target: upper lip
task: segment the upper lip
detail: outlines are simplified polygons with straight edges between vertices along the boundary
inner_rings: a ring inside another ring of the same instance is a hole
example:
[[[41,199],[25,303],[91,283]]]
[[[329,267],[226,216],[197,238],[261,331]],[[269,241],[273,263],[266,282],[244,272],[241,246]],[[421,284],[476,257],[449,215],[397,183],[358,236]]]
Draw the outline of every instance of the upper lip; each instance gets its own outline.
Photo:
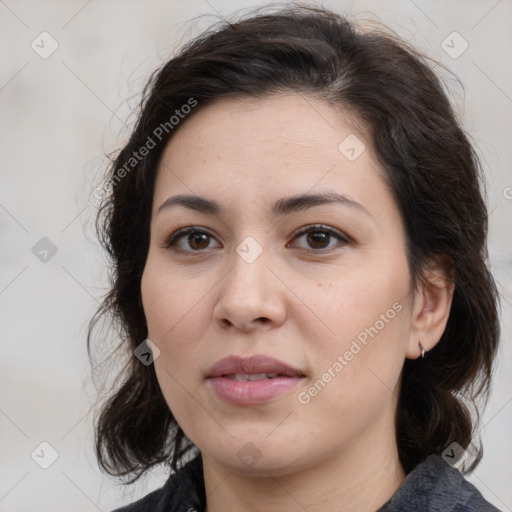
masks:
[[[229,356],[218,361],[210,368],[207,378],[218,377],[227,375],[242,374],[250,374],[273,373],[290,377],[303,377],[304,375],[301,371],[277,359],[263,355],[254,355],[249,357]]]

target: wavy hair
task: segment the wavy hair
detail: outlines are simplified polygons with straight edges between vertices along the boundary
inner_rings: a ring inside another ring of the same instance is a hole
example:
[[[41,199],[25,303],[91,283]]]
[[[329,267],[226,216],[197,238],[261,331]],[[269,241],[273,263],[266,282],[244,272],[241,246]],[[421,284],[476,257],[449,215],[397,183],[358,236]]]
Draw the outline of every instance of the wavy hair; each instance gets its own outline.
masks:
[[[112,160],[105,180],[106,194],[94,221],[98,236],[109,260],[110,289],[88,325],[87,342],[89,357],[97,324],[101,318],[116,326],[121,341],[115,351],[129,356],[108,396],[95,416],[95,449],[101,469],[114,477],[133,477],[125,483],[132,483],[155,464],[166,463],[176,471],[193,445],[176,422],[161,393],[153,365],[146,366],[131,354],[147,336],[147,325],[142,306],[140,284],[150,242],[149,230],[156,171],[164,148],[176,130],[169,128],[169,119],[192,99],[197,103],[189,117],[217,98],[238,97],[262,98],[280,92],[298,92],[325,101],[334,108],[350,112],[365,125],[405,224],[407,256],[413,286],[417,286],[429,261],[440,256],[450,261],[455,289],[447,326],[438,344],[422,359],[404,361],[396,417],[396,439],[402,466],[407,473],[430,454],[440,453],[455,440],[466,449],[471,443],[478,421],[477,399],[488,399],[494,362],[500,336],[497,287],[489,270],[487,246],[488,217],[481,164],[451,105],[442,82],[429,59],[387,30],[362,30],[342,16],[319,7],[293,4],[270,12],[257,10],[232,22],[224,21],[184,45],[178,53],[153,73],[143,91],[136,123],[127,143]],[[143,158],[133,158],[151,137],[155,145]],[[483,456],[480,444],[469,469],[473,470]],[[158,137],[154,136],[156,127],[166,127]]]

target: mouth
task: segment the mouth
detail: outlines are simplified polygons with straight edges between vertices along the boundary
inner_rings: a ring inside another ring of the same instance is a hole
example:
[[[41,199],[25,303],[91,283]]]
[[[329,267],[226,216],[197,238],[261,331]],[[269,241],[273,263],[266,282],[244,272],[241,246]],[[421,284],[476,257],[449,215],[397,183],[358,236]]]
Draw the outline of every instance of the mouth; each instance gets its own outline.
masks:
[[[230,356],[222,359],[218,361],[213,365],[208,373],[207,378],[224,377],[231,377],[237,380],[260,380],[264,378],[289,377],[301,377],[305,376],[300,370],[292,366],[272,357],[261,355],[248,356],[250,357]]]
[[[222,375],[224,378],[232,380],[241,381],[257,381],[267,379],[272,379],[282,377],[286,377],[286,375],[279,374],[275,373],[265,373],[251,374],[248,373],[244,374],[236,374]]]
[[[279,360],[266,356],[259,355],[244,358],[236,356],[231,356],[223,359],[214,364],[207,376],[207,380],[211,389],[220,400],[235,405],[256,405],[271,401],[297,385],[299,381],[306,377],[302,371]]]

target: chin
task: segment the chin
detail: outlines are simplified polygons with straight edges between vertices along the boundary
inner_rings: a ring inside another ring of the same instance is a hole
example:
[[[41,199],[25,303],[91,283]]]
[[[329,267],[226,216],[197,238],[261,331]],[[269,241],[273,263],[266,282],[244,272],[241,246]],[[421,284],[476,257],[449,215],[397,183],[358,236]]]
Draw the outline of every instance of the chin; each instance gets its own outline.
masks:
[[[266,477],[270,476],[279,477],[304,469],[309,466],[307,452],[312,446],[300,446],[282,438],[269,439],[267,431],[263,436],[250,436],[246,434],[235,439],[228,436],[225,444],[221,443],[211,447],[205,446],[205,452],[219,464],[231,471],[244,475],[256,477]]]

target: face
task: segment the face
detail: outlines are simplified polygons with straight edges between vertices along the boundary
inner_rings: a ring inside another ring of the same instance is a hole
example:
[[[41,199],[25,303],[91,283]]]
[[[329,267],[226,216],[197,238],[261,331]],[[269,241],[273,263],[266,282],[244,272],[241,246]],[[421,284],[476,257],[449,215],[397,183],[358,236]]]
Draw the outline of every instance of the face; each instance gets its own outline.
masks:
[[[209,460],[231,470],[252,474],[282,475],[340,457],[354,457],[369,449],[379,449],[379,443],[394,443],[394,415],[400,375],[410,337],[412,306],[404,229],[397,206],[382,177],[383,173],[364,133],[356,132],[351,120],[320,101],[293,93],[261,99],[220,100],[195,113],[174,135],[163,154],[155,186],[149,251],[141,286],[149,339],[161,350],[154,363],[158,382],[168,405],[181,428]],[[192,200],[167,201],[177,195],[192,196]]]

